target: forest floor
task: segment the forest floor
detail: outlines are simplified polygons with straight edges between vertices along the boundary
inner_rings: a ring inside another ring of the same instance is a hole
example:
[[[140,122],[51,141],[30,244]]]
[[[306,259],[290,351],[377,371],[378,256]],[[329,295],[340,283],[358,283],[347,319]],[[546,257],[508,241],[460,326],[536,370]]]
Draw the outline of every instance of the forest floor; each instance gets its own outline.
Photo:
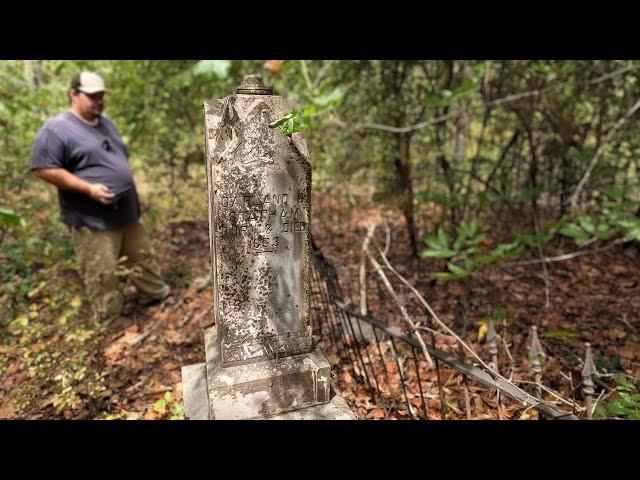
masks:
[[[204,361],[203,329],[213,324],[208,229],[207,222],[180,222],[169,226],[154,237],[156,253],[173,293],[166,303],[143,308],[127,302],[128,313],[107,325],[91,318],[79,292],[71,301],[68,315],[47,315],[51,300],[38,304],[43,292],[31,294],[34,306],[29,326],[0,336],[0,418],[46,419],[50,418],[81,419],[104,418],[143,419],[183,418],[181,366]],[[467,311],[467,330],[458,333],[487,360],[486,346],[475,342],[480,323],[490,311],[503,310],[503,324],[496,327],[510,349],[501,349],[500,364],[507,364],[513,356],[511,378],[530,379],[525,343],[530,325],[538,325],[546,355],[543,383],[568,399],[581,399],[580,374],[585,342],[592,343],[596,364],[603,375],[598,381],[597,392],[603,391],[601,403],[616,398],[614,375],[620,372],[637,381],[640,369],[640,255],[634,245],[601,251],[548,265],[547,282],[541,265],[520,266],[504,264],[487,266],[473,275]],[[388,220],[393,233],[389,258],[394,267],[415,285],[444,322],[452,326],[459,302],[465,298],[465,290],[460,283],[432,281],[427,273],[442,270],[442,260],[411,258],[403,219],[374,205],[353,207],[327,195],[315,195],[312,213],[314,238],[323,251],[356,288],[362,241],[366,232],[365,221]],[[380,410],[346,370],[335,365],[337,388],[361,419],[394,416]],[[382,319],[397,319],[397,308],[370,295],[370,314]],[[573,251],[569,245],[558,241],[546,246],[543,254],[551,256]],[[60,268],[59,275],[81,291],[80,278],[76,270]],[[474,402],[474,418],[492,418],[488,409],[492,402]],[[515,409],[506,413],[503,418],[536,418]],[[438,418],[439,402],[429,400],[429,418]],[[463,418],[459,403],[452,405],[451,418]],[[535,258],[535,253],[525,253],[520,259]],[[418,318],[417,306],[409,309]],[[141,342],[140,334],[151,331]],[[548,291],[549,306],[545,306]]]

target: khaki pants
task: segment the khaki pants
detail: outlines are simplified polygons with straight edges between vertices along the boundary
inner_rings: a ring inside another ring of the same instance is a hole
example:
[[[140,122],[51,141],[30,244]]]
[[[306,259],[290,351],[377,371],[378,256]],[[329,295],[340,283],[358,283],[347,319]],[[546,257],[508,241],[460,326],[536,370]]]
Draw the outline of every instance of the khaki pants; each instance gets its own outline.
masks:
[[[138,223],[137,225],[104,231],[94,230],[84,227],[71,227],[71,233],[73,246],[82,268],[86,292],[93,302],[96,310],[104,318],[109,318],[120,314],[124,303],[124,295],[118,288],[119,278],[122,274],[129,276],[136,287],[143,302],[157,298],[165,298],[169,293],[170,289],[161,278],[158,266],[153,256],[150,238],[142,225]],[[120,260],[124,256],[127,260]]]

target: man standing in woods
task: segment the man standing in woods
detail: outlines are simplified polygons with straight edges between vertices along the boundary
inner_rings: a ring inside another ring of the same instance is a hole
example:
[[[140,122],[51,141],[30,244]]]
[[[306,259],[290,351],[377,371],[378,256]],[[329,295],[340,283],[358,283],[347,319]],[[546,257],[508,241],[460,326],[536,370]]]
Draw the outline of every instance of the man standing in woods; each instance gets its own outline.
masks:
[[[126,257],[124,264],[131,272],[131,279],[138,292],[138,301],[146,305],[166,298],[171,291],[160,275],[158,266],[153,257],[150,238],[140,222],[140,205],[128,158],[129,154],[112,122],[102,114],[106,89],[102,78],[95,73],[84,71],[74,77],[68,92],[70,109],[45,123],[36,136],[30,167],[37,176],[57,187],[61,211],[60,220],[69,226],[73,245],[82,267],[86,291],[102,319],[112,319],[120,315],[124,304],[124,296],[118,287],[119,281],[116,271],[122,257]]]

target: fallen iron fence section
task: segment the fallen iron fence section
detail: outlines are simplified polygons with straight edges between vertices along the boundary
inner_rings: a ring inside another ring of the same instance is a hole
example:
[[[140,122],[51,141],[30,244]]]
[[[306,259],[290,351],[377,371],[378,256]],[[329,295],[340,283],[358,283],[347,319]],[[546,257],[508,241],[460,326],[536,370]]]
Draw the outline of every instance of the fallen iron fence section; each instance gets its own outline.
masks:
[[[492,370],[467,361],[464,357],[435,347],[435,337],[432,331],[430,344],[426,348],[433,361],[434,368],[430,368],[419,341],[415,336],[372,316],[362,315],[347,301],[336,269],[313,242],[313,258],[311,304],[314,335],[327,351],[333,351],[339,359],[338,374],[348,375],[354,388],[353,393],[365,393],[365,399],[355,400],[366,404],[371,397],[373,406],[383,413],[384,417],[428,419],[437,418],[505,418],[505,400],[519,402],[522,406],[515,409],[522,415],[532,409],[538,410],[539,418],[554,419],[578,419],[573,413],[564,411],[551,402],[541,400],[543,390],[554,393],[541,383],[540,375],[536,374],[533,384],[537,392],[535,396],[518,387]],[[481,409],[496,412],[492,417],[473,415],[471,403],[471,390],[482,400]],[[459,385],[460,393],[454,398],[453,384]],[[588,410],[573,403],[573,412]],[[429,412],[429,405],[438,412],[437,416]],[[534,361],[534,372],[538,372]],[[489,400],[492,395],[496,400]]]

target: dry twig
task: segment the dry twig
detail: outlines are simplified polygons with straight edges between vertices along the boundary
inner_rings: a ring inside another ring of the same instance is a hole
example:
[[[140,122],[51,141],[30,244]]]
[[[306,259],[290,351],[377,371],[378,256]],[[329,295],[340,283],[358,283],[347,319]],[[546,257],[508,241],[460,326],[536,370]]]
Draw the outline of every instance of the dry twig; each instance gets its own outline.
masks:
[[[433,367],[434,363],[429,353],[425,343],[419,331],[416,323],[411,318],[406,310],[405,306],[400,301],[394,289],[379,263],[371,253],[368,247],[363,245],[363,249],[371,262],[376,272],[377,272],[386,288],[398,306],[403,318],[411,326],[411,333],[415,336],[418,341],[429,366],[429,367]],[[368,228],[368,237],[371,238],[377,225],[370,225]]]

